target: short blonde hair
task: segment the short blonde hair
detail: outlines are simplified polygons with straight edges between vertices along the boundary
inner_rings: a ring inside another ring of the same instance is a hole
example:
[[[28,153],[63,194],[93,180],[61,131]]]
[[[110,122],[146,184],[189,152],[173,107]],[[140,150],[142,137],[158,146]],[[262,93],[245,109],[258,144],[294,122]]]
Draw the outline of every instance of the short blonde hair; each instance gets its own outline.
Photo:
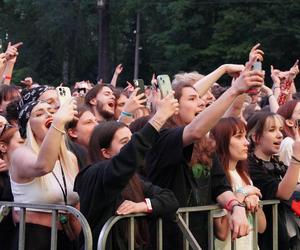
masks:
[[[188,83],[192,85],[193,85],[198,81],[204,77],[204,75],[200,74],[196,71],[192,71],[194,72],[188,72],[190,73],[185,72],[179,73],[174,76],[174,80],[172,81],[172,85],[175,86],[179,84]]]

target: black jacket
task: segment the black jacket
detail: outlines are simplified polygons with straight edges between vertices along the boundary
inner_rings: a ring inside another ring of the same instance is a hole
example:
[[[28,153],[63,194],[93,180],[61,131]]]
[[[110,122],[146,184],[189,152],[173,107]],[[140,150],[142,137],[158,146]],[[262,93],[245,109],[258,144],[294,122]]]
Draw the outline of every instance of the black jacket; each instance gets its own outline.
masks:
[[[109,160],[101,161],[88,167],[80,172],[76,178],[75,183],[74,190],[78,192],[80,199],[80,207],[81,211],[88,221],[92,230],[93,240],[93,249],[97,249],[97,243],[100,232],[103,226],[109,218],[115,214],[117,208],[122,201],[121,193],[137,169],[141,167],[145,153],[152,147],[153,143],[157,140],[159,135],[155,129],[149,123],[139,132],[133,135],[129,143],[122,148],[119,154]],[[150,198],[153,210],[152,215],[162,215],[175,212],[178,208],[178,203],[173,193],[166,189],[162,189],[149,183],[142,182],[144,187],[144,193],[145,197]]]

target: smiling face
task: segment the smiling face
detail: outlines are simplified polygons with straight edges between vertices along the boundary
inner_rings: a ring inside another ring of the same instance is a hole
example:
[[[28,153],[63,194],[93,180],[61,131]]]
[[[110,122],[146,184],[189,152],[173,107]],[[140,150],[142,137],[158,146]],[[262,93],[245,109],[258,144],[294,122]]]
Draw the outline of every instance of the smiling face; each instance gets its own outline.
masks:
[[[190,87],[184,87],[182,90],[182,94],[179,100],[179,116],[181,121],[186,125],[190,123],[195,117],[197,114],[204,110],[205,106],[205,102],[201,99],[200,99],[198,94],[194,88]]]
[[[41,144],[53,120],[53,115],[56,111],[56,109],[52,107],[52,106],[45,102],[39,102],[33,109],[30,115],[29,121],[27,122],[30,122],[31,129],[38,143]]]

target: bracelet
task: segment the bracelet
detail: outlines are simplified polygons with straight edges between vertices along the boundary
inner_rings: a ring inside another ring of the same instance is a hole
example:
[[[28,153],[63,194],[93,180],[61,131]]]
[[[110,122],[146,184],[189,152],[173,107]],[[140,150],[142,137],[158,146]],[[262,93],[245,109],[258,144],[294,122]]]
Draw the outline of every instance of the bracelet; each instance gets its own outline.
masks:
[[[129,117],[133,117],[133,114],[125,111],[122,111],[121,114],[122,115]]]
[[[54,129],[63,134],[66,134],[66,132],[62,130],[61,130],[58,128],[52,123],[51,125]]]
[[[153,211],[151,202],[149,198],[145,198],[144,202],[146,203],[147,207],[147,213],[152,213],[152,211]]]
[[[246,198],[248,196],[248,192],[243,188],[241,187],[239,188],[234,192],[239,193],[240,193],[244,195]]]
[[[246,208],[246,205],[243,203],[238,202],[238,203],[232,205],[231,212],[232,213],[233,212],[233,208],[237,206],[240,207]]]
[[[230,200],[225,204],[224,208],[228,211],[231,211],[232,209],[232,205],[231,207],[232,202],[236,201],[237,202],[239,201],[235,198],[234,198]]]
[[[11,80],[13,78],[10,76],[3,76],[3,79],[6,80]]]
[[[291,158],[298,163],[300,163],[300,160],[296,158],[296,157],[292,155]]]
[[[153,118],[155,117],[152,117],[149,122],[157,131],[159,131],[163,125],[164,124],[160,122],[155,119]]]

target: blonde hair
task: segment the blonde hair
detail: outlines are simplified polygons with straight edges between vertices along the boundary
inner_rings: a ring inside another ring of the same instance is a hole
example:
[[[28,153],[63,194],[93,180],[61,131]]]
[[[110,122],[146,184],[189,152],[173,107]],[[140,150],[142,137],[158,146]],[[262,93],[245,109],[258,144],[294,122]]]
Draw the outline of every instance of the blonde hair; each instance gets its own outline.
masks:
[[[174,86],[179,84],[188,83],[192,85],[193,85],[198,81],[204,77],[204,75],[200,74],[196,71],[193,71],[193,72],[186,73],[188,72],[179,73],[174,76],[174,80],[172,81],[172,85]]]
[[[79,170],[77,164],[70,158],[74,157],[74,159],[76,159],[75,155],[70,151],[69,151],[67,147],[66,142],[67,137],[64,134],[63,137],[61,141],[59,154],[58,157],[60,159],[60,163],[62,166],[66,174],[67,175],[73,179],[75,178],[78,173]],[[28,121],[27,124],[26,135],[27,137],[25,142],[25,146],[27,146],[32,149],[34,153],[38,155],[40,148],[40,147],[37,142],[33,133],[30,125],[30,121]]]

